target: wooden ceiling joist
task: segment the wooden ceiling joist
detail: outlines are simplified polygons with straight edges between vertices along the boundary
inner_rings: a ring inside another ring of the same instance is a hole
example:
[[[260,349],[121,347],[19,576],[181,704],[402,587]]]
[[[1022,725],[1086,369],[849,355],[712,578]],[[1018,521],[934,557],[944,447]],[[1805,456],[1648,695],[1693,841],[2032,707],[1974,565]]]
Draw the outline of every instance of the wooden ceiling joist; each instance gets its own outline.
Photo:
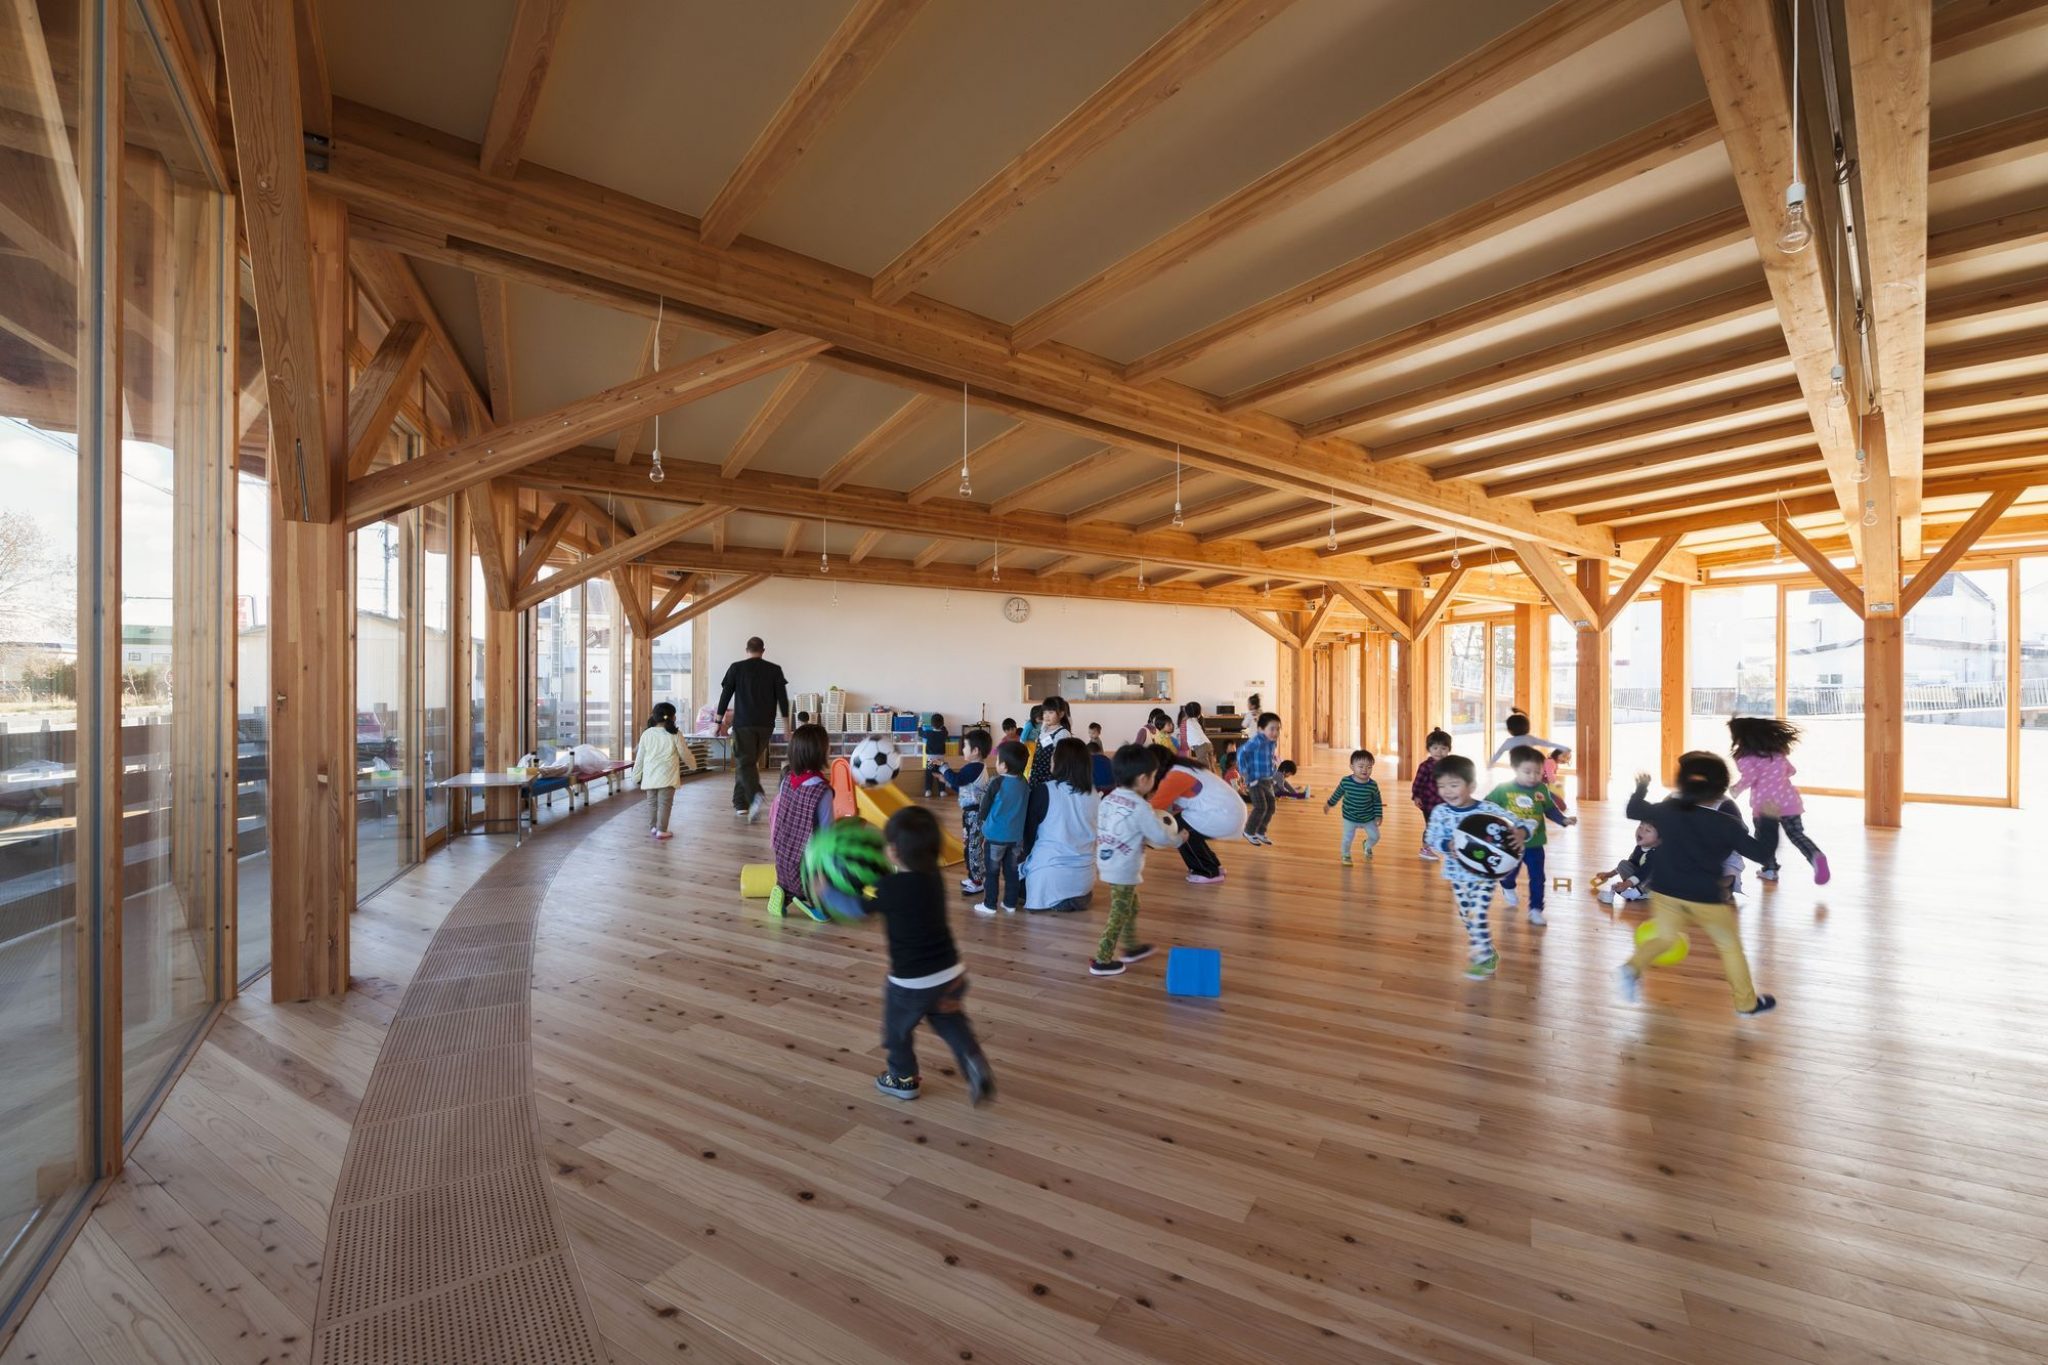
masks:
[[[917,395],[908,400],[831,466],[819,479],[819,487],[828,492],[841,487],[880,459],[891,453],[902,439],[937,411],[937,401],[925,395]]]
[[[924,5],[925,0],[858,0],[730,175],[703,216],[698,233],[712,247],[730,245],[839,112],[897,42]]]
[[[812,355],[825,343],[794,333],[778,332],[735,345],[571,403],[553,411],[512,423],[442,450],[375,472],[349,485],[349,517],[358,526],[446,495],[483,480],[505,474],[633,422],[719,392]],[[646,480],[639,487],[608,490],[627,496],[642,495]]]
[[[1798,133],[1788,89],[1789,56],[1775,0],[1684,0],[1684,11],[1745,209],[1760,247],[1767,283],[1837,498],[1859,544],[1859,557],[1872,601],[1892,606],[1898,592],[1898,559],[1893,481],[1883,429],[1865,431],[1860,461],[1856,423],[1829,406],[1836,328],[1830,297],[1831,242],[1824,240],[1793,255],[1774,246],[1784,217],[1786,186],[1794,180],[1792,145]],[[1826,238],[1825,194],[1809,196],[1809,210]],[[1851,412],[1864,406],[1859,371],[1849,369]],[[1861,535],[1865,510],[1873,514],[1874,535]],[[1820,167],[1810,173],[1815,187],[1826,183]]]
[[[1291,0],[1206,0],[906,249],[874,278],[873,296],[882,302],[896,302],[913,292],[954,257],[996,230],[1009,216],[1054,184],[1138,119],[1171,98],[1183,85],[1287,7]]]
[[[710,249],[667,211],[565,182],[498,181],[480,175],[458,141],[419,131],[392,116],[345,103],[336,114],[345,127],[347,155],[336,157],[317,181],[414,250],[486,270],[502,270],[651,315],[656,294],[707,314],[805,331],[832,343],[826,360],[938,394],[967,382],[977,404],[1169,459],[1178,445],[1186,464],[1311,497],[1334,495],[1353,510],[1379,512],[1474,538],[1525,536],[1572,554],[1605,554],[1599,535],[1538,515],[1513,499],[1487,499],[1477,487],[1435,483],[1420,471],[1370,468],[1350,441],[1305,439],[1289,425],[1258,414],[1224,415],[1197,392],[1167,384],[1129,385],[1110,362],[1065,347],[1018,355],[1000,324],[934,303],[878,305],[864,276],[744,241],[724,251]]]
[[[801,519],[791,518],[785,528],[783,544],[779,556],[785,560],[794,558],[805,523]]]
[[[1266,610],[1245,606],[1232,607],[1234,613],[1273,638],[1279,643],[1290,648],[1299,648],[1301,643],[1295,635],[1271,616]]]
[[[990,505],[992,515],[999,517],[1024,508],[1051,491],[1094,476],[1122,462],[1130,454],[1120,446],[1111,445],[1100,448],[1067,465],[1046,473],[1011,492],[993,500]]]
[[[430,341],[425,327],[417,321],[396,321],[388,330],[369,364],[361,371],[350,391],[347,466],[351,480],[366,473],[419,374]]]
[[[330,368],[339,379],[340,359],[324,367],[318,349],[313,309],[313,257],[298,64],[274,59],[276,53],[298,51],[289,9],[266,0],[222,0],[219,8],[221,49],[233,106],[235,149],[240,185],[264,189],[242,196],[268,396],[271,448],[280,453],[274,480],[277,506],[286,520],[325,523],[336,518],[336,477],[346,452],[329,450],[323,415],[323,386]],[[33,29],[38,22],[30,15],[22,22]]]
[[[1633,538],[1659,537],[1675,532],[1683,535],[1748,525],[1762,526],[1779,518],[1804,518],[1842,511],[1831,490],[1779,497],[1767,494],[1731,505],[1667,514],[1661,510],[1650,510],[1640,519],[1616,518],[1615,533]],[[2041,468],[1994,475],[1975,473],[1926,477],[1923,484],[1925,498],[1965,495],[1980,495],[2010,487],[2025,489],[2048,485],[2048,463]]]
[[[914,568],[921,570],[935,563],[954,546],[955,540],[941,537],[932,540],[916,554],[911,562]]]
[[[1660,0],[1562,0],[1424,81],[1028,315],[1013,328],[1012,340],[1020,350],[1035,347],[1185,261],[1241,231],[1304,202],[1333,185],[1391,155],[1655,9]]]
[[[1283,507],[1198,533],[1196,539],[1204,544],[1222,540],[1255,539],[1259,534],[1281,528],[1294,526],[1310,518],[1328,518],[1332,512],[1329,506],[1310,503],[1293,503]]]
[[[907,495],[908,500],[914,503],[926,502],[943,494],[951,494],[957,491],[961,480],[960,467],[967,468],[970,476],[975,469],[985,469],[988,465],[1001,463],[1040,434],[1030,422],[1019,422],[969,450],[958,466],[950,457],[944,466],[911,489]]]
[[[538,105],[569,0],[518,0],[481,146],[480,166],[487,174],[510,176],[516,171]]]
[[[1995,43],[2014,38],[2048,25],[2048,0],[1953,0],[1942,9],[1935,33],[1933,59],[1940,61]]]
[[[849,487],[826,493],[810,479],[755,470],[728,480],[720,477],[715,466],[687,461],[669,462],[664,483],[654,486],[613,464],[604,450],[585,450],[556,456],[521,470],[515,480],[525,486],[637,497],[651,501],[719,504],[750,512],[972,542],[993,539],[994,527],[985,505],[945,499],[915,506],[895,491]],[[1263,552],[1247,541],[1200,545],[1189,533],[1168,531],[1140,534],[1127,527],[1104,523],[1070,525],[1059,516],[1019,512],[1002,520],[1002,545],[1059,554],[1080,554],[1206,569],[1269,573],[1275,578],[1318,582],[1334,574],[1381,586],[1414,587],[1421,576],[1399,566],[1378,565],[1357,556],[1322,559],[1304,552]]]
[[[665,620],[690,592],[697,581],[697,575],[686,573],[673,580],[649,614],[650,623]]]
[[[658,367],[657,362],[661,352],[677,349],[682,339],[683,328],[664,319],[650,324],[633,373],[644,376],[654,373]],[[642,437],[650,423],[646,418],[619,428],[614,445],[615,461],[622,464],[631,463],[637,452]]]
[[[1353,605],[1359,612],[1380,629],[1402,640],[1412,642],[1415,636],[1411,625],[1381,593],[1369,588],[1362,588],[1343,581],[1333,580],[1329,585],[1335,592]]]
[[[1545,548],[1526,542],[1517,542],[1510,547],[1529,578],[1537,584],[1554,608],[1575,630],[1584,631],[1594,629],[1599,618],[1597,610],[1581,592],[1571,573],[1562,568]]]
[[[723,475],[730,477],[746,469],[771,437],[794,413],[824,372],[810,364],[799,364],[791,369],[778,384],[766,401],[750,420],[721,465]]]
[[[879,530],[868,530],[861,534],[846,559],[849,564],[858,565],[871,554],[886,533]]]
[[[365,242],[352,233],[350,245],[350,263],[359,284],[385,316],[394,322],[417,321],[427,329],[431,341],[423,365],[427,378],[444,395],[458,434],[472,434],[490,424],[489,404],[467,368],[454,341],[409,262],[394,250]]]
[[[2008,488],[1990,494],[1975,512],[1958,528],[1951,532],[1937,553],[1924,564],[1902,588],[1898,609],[1900,616],[1908,613],[1946,573],[1950,571],[2013,506],[2023,490]]]
[[[516,590],[522,591],[537,581],[540,571],[561,541],[577,508],[575,503],[563,499],[552,506],[520,552],[513,578]]]
[[[585,580],[631,563],[650,552],[730,512],[728,507],[708,505],[677,516],[642,533],[616,540],[603,550],[585,556],[563,570],[523,588],[514,600],[520,610],[528,609]]]
[[[1856,224],[1871,275],[1866,284],[1889,465],[1899,520],[1899,555],[1917,560],[1921,553],[1922,405],[1926,358],[1932,4],[1848,4],[1843,6],[1863,218]]]
[[[1860,618],[1866,617],[1865,593],[1849,577],[1787,520],[1779,518],[1767,523],[1767,528],[1802,564]]]
[[[1177,370],[1221,348],[1253,339],[1538,219],[1711,145],[1719,136],[1710,105],[1701,102],[1477,202],[1132,362],[1127,374],[1140,381]],[[1376,355],[1396,355],[1421,344],[1441,344],[1689,259],[1746,237],[1746,223],[1740,237],[1731,237],[1726,215],[1715,215],[1573,267],[1445,317],[1442,338],[1426,343],[1411,329],[1295,370],[1229,397],[1229,407],[1258,407],[1374,363]]]
[[[495,423],[501,426],[511,422],[513,383],[509,285],[502,279],[477,275],[475,282],[480,331],[490,408]]]
[[[1184,492],[1194,481],[1194,477],[1181,477],[1168,473],[1122,491],[1106,495],[1067,514],[1067,518],[1073,525],[1100,520],[1112,520],[1116,514],[1147,503],[1174,492],[1177,486]]]
[[[690,603],[654,625],[650,635],[656,638],[741,595],[766,581],[770,575],[756,572],[743,575],[712,591],[699,595]]]

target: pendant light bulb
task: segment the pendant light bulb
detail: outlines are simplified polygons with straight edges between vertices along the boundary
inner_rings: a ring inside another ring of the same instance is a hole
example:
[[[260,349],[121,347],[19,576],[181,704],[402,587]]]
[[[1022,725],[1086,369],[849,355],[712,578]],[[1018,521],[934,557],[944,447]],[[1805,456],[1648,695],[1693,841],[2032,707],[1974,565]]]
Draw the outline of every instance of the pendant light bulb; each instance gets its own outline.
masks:
[[[661,413],[657,412],[655,419],[654,443],[649,474],[649,481],[656,484],[663,482],[665,478],[662,462],[661,448]],[[658,297],[657,324],[653,340],[653,366],[657,372],[661,367],[661,340],[662,326],[665,316],[665,295]],[[631,452],[626,452],[628,460]]]
[[[1813,236],[1812,226],[1806,207],[1807,191],[1803,182],[1795,180],[1788,184],[1785,194],[1785,212],[1781,229],[1775,242],[1782,254],[1795,255],[1806,249],[1811,243]]]
[[[1830,369],[1830,388],[1827,400],[1829,407],[1838,410],[1846,409],[1848,401],[1846,386],[1846,369],[1838,360]]]
[[[1176,529],[1182,529],[1185,524],[1182,505],[1177,498],[1172,512],[1171,526]]]
[[[969,467],[968,406],[969,389],[963,382],[962,429],[962,455],[958,495],[964,499],[972,497],[972,487]]]
[[[1868,463],[1867,450],[1860,445],[1855,452],[1854,457],[1855,462],[1852,477],[1853,483],[1867,483],[1870,477]]]
[[[664,481],[665,476],[660,452],[658,448],[653,452],[651,466],[649,474],[649,481],[658,484]]]
[[[1174,491],[1174,500],[1171,524],[1173,528],[1180,529],[1185,526],[1181,493],[1181,449],[1176,443],[1175,450]]]
[[[1140,593],[1146,592],[1148,588],[1145,571],[1145,566],[1142,560],[1139,563],[1137,587]]]

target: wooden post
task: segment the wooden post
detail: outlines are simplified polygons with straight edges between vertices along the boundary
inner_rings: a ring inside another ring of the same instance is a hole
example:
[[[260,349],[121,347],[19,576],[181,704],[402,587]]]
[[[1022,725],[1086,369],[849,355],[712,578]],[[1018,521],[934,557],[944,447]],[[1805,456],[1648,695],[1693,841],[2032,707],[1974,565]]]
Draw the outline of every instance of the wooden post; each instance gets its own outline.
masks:
[[[1313,660],[1310,647],[1280,643],[1276,645],[1279,685],[1271,704],[1283,720],[1281,756],[1291,758],[1304,768],[1313,757],[1314,715]],[[1309,622],[1305,612],[1278,613],[1284,627],[1299,639]],[[1248,727],[1256,727],[1257,716],[1248,716],[1245,721]]]
[[[1660,611],[1661,633],[1660,759],[1663,771],[1656,776],[1667,783],[1675,772],[1680,755],[1686,750],[1686,731],[1690,708],[1689,630],[1691,586],[1674,582],[1662,586]]]
[[[651,634],[635,629],[630,637],[632,681],[631,715],[626,733],[626,743],[637,739],[638,728],[652,711],[655,701],[653,693],[653,639]],[[686,734],[690,733],[693,717],[685,715],[677,719]]]
[[[1423,739],[1430,727],[1428,720],[1427,647],[1423,642],[1408,640],[1402,644],[1396,678],[1396,737],[1400,760],[1398,778],[1411,779],[1424,756]],[[1421,611],[1422,595],[1419,590],[1403,589],[1396,593],[1396,609],[1404,620],[1412,620]]]
[[[472,545],[469,499],[456,496],[449,528],[448,556],[451,569],[449,600],[449,645],[450,651],[449,702],[450,757],[447,770],[452,774],[467,773],[471,768],[472,692],[472,612],[483,607],[473,600],[471,567]],[[450,793],[449,829],[452,834],[467,827],[472,795]]]
[[[1516,650],[1515,657],[1515,703],[1530,717],[1532,734],[1549,735],[1551,722],[1551,701],[1549,651],[1551,613],[1548,603],[1540,602],[1518,604],[1515,608]]]
[[[310,202],[313,296],[310,301],[319,379],[324,468],[306,470],[306,480],[322,479],[326,496],[308,502],[330,509],[328,521],[296,519],[278,514],[290,480],[282,472],[294,463],[288,452],[276,451],[269,463],[272,493],[271,749],[272,999],[290,1001],[343,993],[348,985],[349,921],[355,897],[352,601],[349,540],[342,512],[347,415],[345,314],[349,286],[345,213],[339,202],[317,195]]]
[[[1866,824],[1875,828],[1898,828],[1901,822],[1904,797],[1903,730],[1904,719],[1903,618],[1893,615],[1867,617],[1864,624],[1864,715]]]
[[[1595,621],[1590,628],[1577,633],[1577,742],[1573,756],[1581,800],[1604,800],[1608,784],[1611,729],[1611,635]],[[1598,559],[1578,560],[1576,577],[1579,590],[1590,602],[1607,600],[1607,565]]]
[[[503,772],[521,757],[520,650],[522,614],[514,610],[500,610],[485,603],[484,695],[485,770]],[[493,486],[488,499],[497,526],[497,544],[507,548],[517,544],[517,506],[510,491]],[[518,817],[517,792],[499,789],[488,792],[487,815],[492,822],[510,822]]]

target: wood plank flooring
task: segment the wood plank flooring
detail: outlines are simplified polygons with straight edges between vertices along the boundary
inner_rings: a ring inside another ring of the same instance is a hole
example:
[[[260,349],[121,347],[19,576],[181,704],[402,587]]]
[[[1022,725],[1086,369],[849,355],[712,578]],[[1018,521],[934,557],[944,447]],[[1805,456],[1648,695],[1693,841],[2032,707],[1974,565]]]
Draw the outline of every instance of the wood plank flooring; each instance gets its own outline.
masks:
[[[1641,1007],[1616,1005],[1610,986],[1630,930],[1590,897],[1586,875],[1615,861],[1633,830],[1611,803],[1554,838],[1551,926],[1500,916],[1501,976],[1466,983],[1457,921],[1401,803],[1373,863],[1337,867],[1335,816],[1288,803],[1268,849],[1225,847],[1226,883],[1189,887],[1171,854],[1152,855],[1140,928],[1151,941],[1221,947],[1225,994],[1205,1003],[1163,995],[1163,956],[1108,980],[1084,972],[1101,914],[958,919],[973,982],[969,1005],[999,1077],[998,1101],[972,1110],[937,1040],[920,1036],[928,1093],[910,1105],[874,1093],[882,954],[878,927],[772,921],[736,894],[737,864],[765,857],[766,830],[732,821],[723,782],[684,788],[673,843],[650,843],[632,818],[598,825],[565,865],[541,919],[535,967],[535,1088],[560,1203],[608,1349],[616,1361],[809,1362],[1766,1362],[2037,1362],[2048,1358],[2048,1018],[2030,816],[2015,812],[1912,805],[1904,834],[1864,831],[1855,802],[1813,800],[1806,823],[1834,860],[1836,883],[1816,889],[1796,857],[1777,887],[1751,890],[1741,918],[1760,984],[1784,1002],[1773,1017],[1735,1019],[1709,952],[1653,977]],[[359,989],[325,1006],[236,1005],[219,1026],[3,1360],[257,1362],[305,1359],[326,1211],[347,1130],[395,995],[440,916],[490,859],[485,840],[459,840],[357,915]]]

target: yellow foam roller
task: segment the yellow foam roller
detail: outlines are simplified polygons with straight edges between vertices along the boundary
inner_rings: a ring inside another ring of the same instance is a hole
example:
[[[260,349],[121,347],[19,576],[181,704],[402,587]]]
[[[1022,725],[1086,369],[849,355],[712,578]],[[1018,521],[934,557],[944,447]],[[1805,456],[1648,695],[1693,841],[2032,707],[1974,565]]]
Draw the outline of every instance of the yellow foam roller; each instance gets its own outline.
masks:
[[[740,872],[740,892],[744,898],[764,898],[770,895],[776,884],[776,870],[773,863],[765,864],[744,864]]]

